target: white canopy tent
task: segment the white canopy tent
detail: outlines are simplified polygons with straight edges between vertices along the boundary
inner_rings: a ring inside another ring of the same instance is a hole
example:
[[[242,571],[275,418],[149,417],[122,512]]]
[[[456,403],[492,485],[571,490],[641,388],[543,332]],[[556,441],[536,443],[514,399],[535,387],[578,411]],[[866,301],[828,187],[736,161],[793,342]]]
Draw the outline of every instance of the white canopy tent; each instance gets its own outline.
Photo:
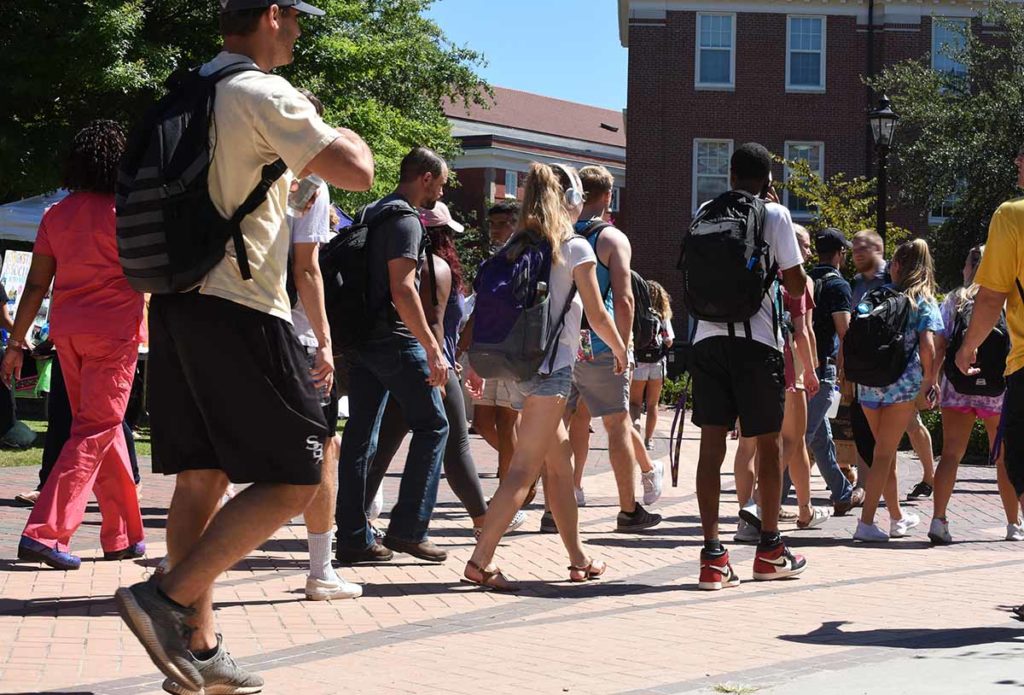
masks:
[[[9,203],[4,205],[0,205],[0,240],[11,240],[31,243],[35,240],[39,224],[44,213],[49,207],[58,202],[68,195],[68,191],[62,189],[57,191],[44,194]]]

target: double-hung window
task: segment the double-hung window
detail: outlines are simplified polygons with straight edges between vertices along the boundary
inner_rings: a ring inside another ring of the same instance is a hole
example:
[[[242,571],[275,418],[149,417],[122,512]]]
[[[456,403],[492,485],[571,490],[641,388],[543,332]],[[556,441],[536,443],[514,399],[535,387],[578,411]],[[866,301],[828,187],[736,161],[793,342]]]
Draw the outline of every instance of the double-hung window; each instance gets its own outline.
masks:
[[[932,43],[931,47],[932,67],[936,71],[950,74],[956,76],[965,76],[967,71],[966,66],[950,55],[955,55],[966,47],[966,37],[965,32],[969,29],[968,19],[945,19],[933,18],[932,25]]]
[[[518,175],[517,171],[507,170],[505,172],[505,191],[507,196],[517,197],[518,192]]]
[[[695,84],[698,89],[734,89],[735,82],[736,14],[697,13],[696,67]]]
[[[826,85],[825,79],[826,69],[826,21],[824,17],[795,15],[788,17],[787,36],[786,90],[791,91],[824,92]]]
[[[730,189],[730,164],[733,148],[733,140],[696,139],[694,143],[693,162],[693,199],[692,203],[694,212],[704,203],[715,198]]]
[[[807,163],[812,173],[816,174],[820,179],[824,180],[824,144],[820,142],[785,142],[785,161],[802,161]],[[784,194],[783,204],[789,209],[794,219],[807,219],[813,215],[814,210],[808,201],[786,190]],[[784,178],[789,179],[790,172],[787,164]]]

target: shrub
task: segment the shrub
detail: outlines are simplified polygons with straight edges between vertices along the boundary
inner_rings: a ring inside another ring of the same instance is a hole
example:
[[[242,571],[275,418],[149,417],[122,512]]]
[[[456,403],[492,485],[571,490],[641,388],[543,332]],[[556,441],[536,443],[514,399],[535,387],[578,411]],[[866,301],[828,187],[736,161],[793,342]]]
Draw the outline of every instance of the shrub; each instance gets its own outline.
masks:
[[[982,464],[987,462],[989,454],[988,437],[983,423],[979,420],[975,422],[964,458],[964,462],[969,463]],[[943,437],[942,420],[940,410],[921,412],[922,421],[931,435],[933,452],[937,456],[941,454]]]

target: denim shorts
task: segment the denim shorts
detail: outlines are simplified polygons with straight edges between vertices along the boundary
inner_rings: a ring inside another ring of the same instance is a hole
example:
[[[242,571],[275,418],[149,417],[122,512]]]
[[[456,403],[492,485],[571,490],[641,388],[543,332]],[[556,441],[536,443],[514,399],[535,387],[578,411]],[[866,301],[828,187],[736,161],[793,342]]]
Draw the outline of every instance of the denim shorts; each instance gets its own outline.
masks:
[[[520,393],[521,397],[514,407],[518,410],[522,410],[524,400],[530,396],[547,397],[555,396],[568,399],[572,384],[572,367],[566,366],[547,375],[537,374],[525,381],[514,382],[516,390]]]

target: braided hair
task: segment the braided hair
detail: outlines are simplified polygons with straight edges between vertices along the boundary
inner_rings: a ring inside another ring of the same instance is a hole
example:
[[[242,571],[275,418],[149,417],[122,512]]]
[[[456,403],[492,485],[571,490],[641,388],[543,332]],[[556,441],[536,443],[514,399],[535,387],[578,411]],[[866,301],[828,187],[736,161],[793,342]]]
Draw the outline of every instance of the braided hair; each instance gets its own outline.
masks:
[[[114,194],[118,164],[125,150],[126,140],[125,133],[119,124],[110,120],[95,120],[79,131],[74,138],[70,151],[65,161],[62,178],[62,186],[73,191],[87,191]]]

